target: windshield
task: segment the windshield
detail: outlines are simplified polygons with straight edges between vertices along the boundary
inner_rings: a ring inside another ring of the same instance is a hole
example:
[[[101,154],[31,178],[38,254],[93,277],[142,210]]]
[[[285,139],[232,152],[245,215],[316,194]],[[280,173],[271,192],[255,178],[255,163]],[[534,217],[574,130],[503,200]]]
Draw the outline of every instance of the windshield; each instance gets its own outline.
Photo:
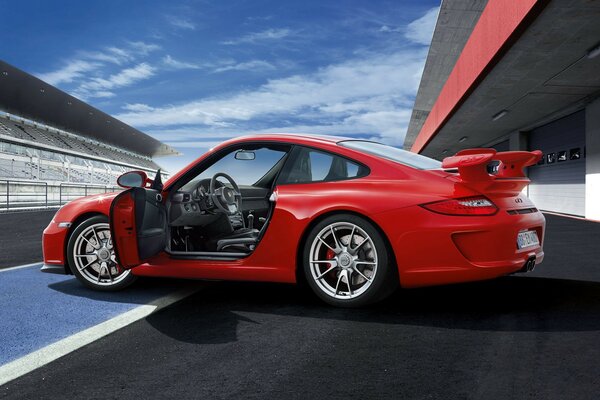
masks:
[[[225,173],[234,179],[238,185],[251,186],[255,186],[268,174],[272,171],[274,167],[280,166],[280,162],[288,151],[288,147],[276,146],[262,146],[257,148],[256,146],[247,146],[244,150],[252,154],[254,158],[250,159],[242,159],[236,158],[236,154],[243,148],[237,148],[229,152],[219,159],[181,188],[184,191],[188,191],[197,186],[198,182],[205,179],[210,179],[217,173]]]
[[[413,167],[419,169],[437,169],[441,168],[441,162],[431,158],[391,146],[371,141],[353,140],[346,140],[338,142],[339,145],[369,154],[373,155]]]

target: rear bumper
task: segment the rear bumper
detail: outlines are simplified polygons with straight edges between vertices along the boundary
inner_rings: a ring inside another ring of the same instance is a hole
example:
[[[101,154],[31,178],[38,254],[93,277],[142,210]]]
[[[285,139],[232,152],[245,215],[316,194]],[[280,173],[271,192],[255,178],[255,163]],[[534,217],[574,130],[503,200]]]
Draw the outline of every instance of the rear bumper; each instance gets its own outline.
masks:
[[[381,214],[376,221],[386,232],[393,248],[398,266],[401,285],[405,287],[414,287],[463,282],[490,279],[514,273],[522,269],[529,259],[535,258],[537,264],[541,263],[544,257],[543,246],[545,219],[541,212],[518,215],[511,215],[502,209],[494,216],[449,216],[432,213],[420,207],[416,206]],[[518,233],[524,230],[536,230],[541,245],[519,250],[516,243]]]

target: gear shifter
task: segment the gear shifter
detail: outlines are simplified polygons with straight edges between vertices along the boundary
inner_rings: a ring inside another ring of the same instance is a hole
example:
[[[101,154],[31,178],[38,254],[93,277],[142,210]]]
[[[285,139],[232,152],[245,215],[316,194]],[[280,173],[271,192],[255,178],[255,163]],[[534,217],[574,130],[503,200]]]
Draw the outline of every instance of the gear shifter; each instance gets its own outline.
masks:
[[[248,217],[248,228],[253,230],[254,220],[253,210],[250,210],[247,219]]]

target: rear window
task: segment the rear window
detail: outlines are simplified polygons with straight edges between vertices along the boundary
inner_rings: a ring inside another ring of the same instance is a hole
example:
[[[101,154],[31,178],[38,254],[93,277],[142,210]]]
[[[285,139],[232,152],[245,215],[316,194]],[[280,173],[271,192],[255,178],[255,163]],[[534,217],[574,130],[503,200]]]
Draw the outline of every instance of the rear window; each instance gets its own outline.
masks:
[[[299,146],[297,146],[290,157],[290,166],[282,172],[279,180],[279,184],[322,182],[326,182],[337,181],[361,177],[368,174],[368,169],[343,157],[338,156],[333,154]]]
[[[441,168],[441,162],[431,158],[391,146],[375,142],[358,140],[346,140],[338,142],[339,145],[365,153],[373,155],[393,161],[419,169],[437,169]]]

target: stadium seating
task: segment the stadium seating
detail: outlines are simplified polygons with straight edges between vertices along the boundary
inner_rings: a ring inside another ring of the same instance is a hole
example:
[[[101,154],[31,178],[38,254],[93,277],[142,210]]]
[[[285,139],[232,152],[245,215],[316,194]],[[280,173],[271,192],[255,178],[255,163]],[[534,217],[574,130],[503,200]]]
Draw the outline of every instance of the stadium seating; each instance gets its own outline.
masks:
[[[3,119],[0,122],[0,132],[23,140],[41,143],[69,150],[101,157],[152,169],[156,169],[159,167],[151,160],[143,157],[120,151],[115,148],[111,148],[106,145],[105,146],[74,136],[59,133],[55,131],[45,130],[14,121]]]
[[[116,184],[116,178],[124,172],[136,168],[151,170],[155,170],[159,168],[151,159],[118,149],[108,144],[103,144],[72,134],[5,118],[0,118],[0,179],[20,179],[41,181],[97,184],[110,186]],[[1,134],[13,138],[20,139],[19,144],[1,140]],[[86,155],[105,159],[101,160],[84,157]],[[58,148],[62,151],[55,151],[51,148]],[[39,145],[52,146],[45,147]]]

